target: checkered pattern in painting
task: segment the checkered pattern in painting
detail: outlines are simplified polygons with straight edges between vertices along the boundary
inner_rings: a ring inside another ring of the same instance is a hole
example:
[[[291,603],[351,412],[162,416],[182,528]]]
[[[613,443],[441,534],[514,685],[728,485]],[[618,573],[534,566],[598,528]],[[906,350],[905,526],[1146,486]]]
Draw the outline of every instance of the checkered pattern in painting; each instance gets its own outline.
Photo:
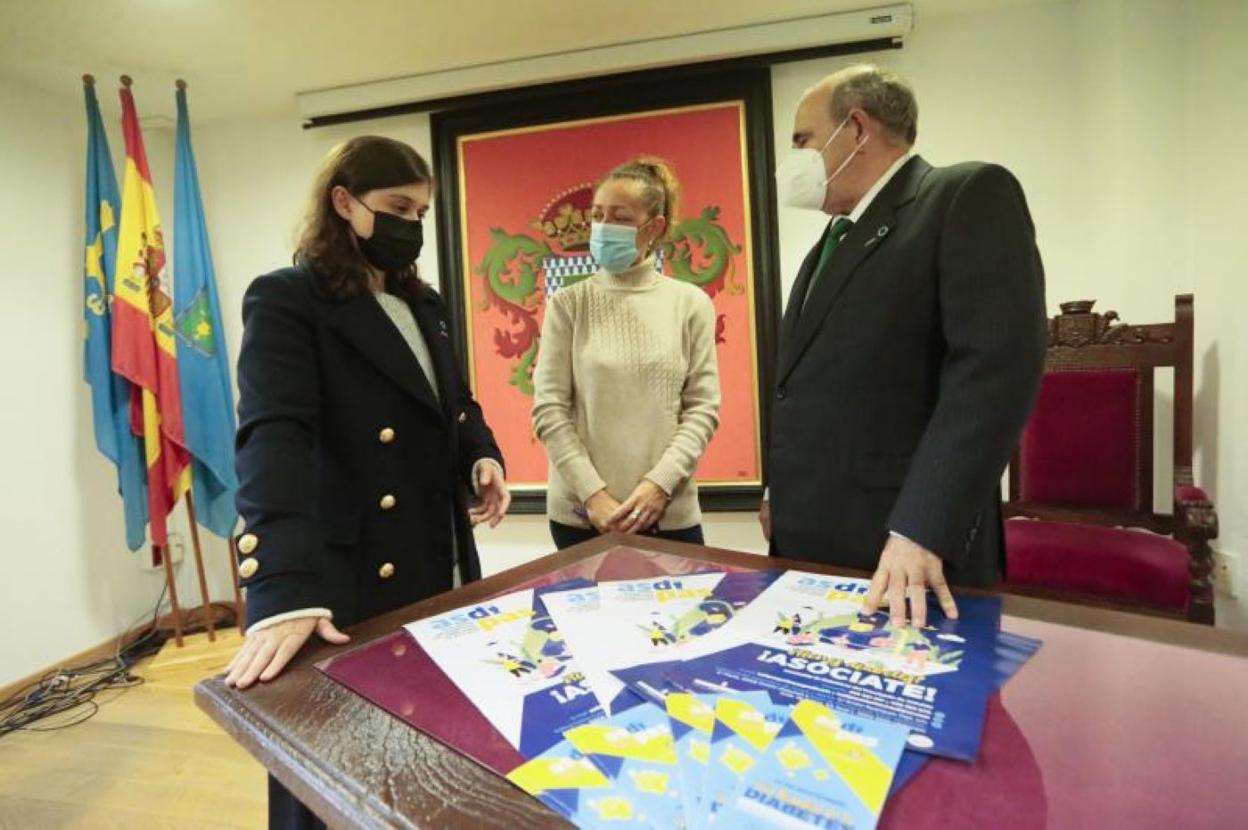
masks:
[[[542,265],[546,298],[548,298],[562,288],[572,286],[599,270],[597,264],[590,254],[582,254],[571,256],[553,256],[543,258]],[[663,266],[663,254],[660,250],[655,257],[655,269],[662,272]]]
[[[550,297],[560,289],[566,286],[571,285],[592,274],[597,270],[597,266],[592,256],[585,254],[573,256],[551,256],[543,259],[543,270],[546,298]]]

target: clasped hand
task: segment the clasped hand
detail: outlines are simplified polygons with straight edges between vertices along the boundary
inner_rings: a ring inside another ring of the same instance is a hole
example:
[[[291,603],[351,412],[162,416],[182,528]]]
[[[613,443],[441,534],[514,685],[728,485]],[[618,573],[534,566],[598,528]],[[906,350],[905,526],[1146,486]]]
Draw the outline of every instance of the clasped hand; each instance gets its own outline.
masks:
[[[603,534],[613,532],[632,534],[645,532],[654,526],[663,516],[669,501],[669,495],[656,484],[648,479],[643,479],[624,502],[619,502],[604,488],[590,497],[586,504],[587,517],[597,531]]]

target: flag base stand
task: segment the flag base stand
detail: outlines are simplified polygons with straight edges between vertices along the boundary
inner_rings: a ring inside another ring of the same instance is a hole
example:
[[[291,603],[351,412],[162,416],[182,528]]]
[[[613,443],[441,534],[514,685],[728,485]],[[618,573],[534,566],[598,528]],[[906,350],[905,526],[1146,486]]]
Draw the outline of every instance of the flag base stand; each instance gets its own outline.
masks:
[[[184,646],[181,608],[178,598],[175,574],[173,567],[172,558],[162,546],[152,543],[152,555],[155,560],[163,562],[166,578],[166,588],[171,604],[171,616],[174,630],[175,642],[179,648]]]
[[[203,613],[202,624],[210,642],[216,642],[216,624],[229,617],[219,612],[226,608],[226,614],[232,613],[240,636],[245,634],[245,608],[240,586],[236,546],[232,535],[228,540],[229,561],[234,595],[234,603],[212,603],[208,590],[198,523],[192,494],[188,491],[185,495],[195,566],[202,605],[186,614],[188,618],[197,611]],[[163,562],[166,578],[166,583],[171,609],[168,619],[173,630],[176,647],[184,647],[184,618],[177,591],[176,579],[171,558],[160,545],[152,544],[153,560]]]
[[[207,633],[209,621],[217,631],[234,623],[235,611],[231,602],[214,602],[207,607],[201,606],[181,609],[184,640],[189,644],[193,636]],[[155,626],[158,630],[172,634],[175,629],[173,613],[160,615]]]
[[[208,591],[206,580],[200,539],[198,531],[198,525],[192,492],[188,491],[185,495],[191,538],[201,598],[204,607],[210,607],[211,602]],[[215,627],[210,613],[206,619],[208,638],[210,642],[215,642],[216,638]]]

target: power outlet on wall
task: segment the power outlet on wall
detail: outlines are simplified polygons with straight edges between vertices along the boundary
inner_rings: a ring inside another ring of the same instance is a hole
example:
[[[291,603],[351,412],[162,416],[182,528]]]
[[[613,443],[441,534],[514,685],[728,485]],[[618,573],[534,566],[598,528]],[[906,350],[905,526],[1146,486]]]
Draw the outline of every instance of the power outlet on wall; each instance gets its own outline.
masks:
[[[183,539],[179,533],[170,531],[167,535],[167,554],[171,556],[171,560],[174,565],[179,564],[183,559],[185,544]],[[163,573],[164,566],[163,562],[153,563],[150,547],[140,550],[137,555],[141,569],[149,571],[158,571]]]
[[[1238,597],[1239,561],[1239,557],[1235,554],[1223,551],[1214,551],[1214,583],[1216,591],[1232,598]]]

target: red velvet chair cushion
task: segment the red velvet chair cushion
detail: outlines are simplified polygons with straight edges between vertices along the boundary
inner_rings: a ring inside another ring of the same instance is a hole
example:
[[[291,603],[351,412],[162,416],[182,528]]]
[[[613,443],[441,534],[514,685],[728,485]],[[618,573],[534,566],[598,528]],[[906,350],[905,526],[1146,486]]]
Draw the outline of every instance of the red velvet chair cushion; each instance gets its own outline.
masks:
[[[1207,494],[1202,488],[1195,486],[1189,485],[1176,488],[1175,493],[1175,500],[1180,503],[1201,502],[1209,501]]]
[[[1121,509],[1138,509],[1138,460],[1139,453],[1138,372],[1132,369],[1081,372],[1046,372],[1037,403],[1022,436],[1019,454],[1020,499],[1024,502],[1062,503]]]
[[[1011,519],[1005,523],[1007,555],[1007,580],[1010,585],[1072,592],[1115,600],[1127,600],[1186,614],[1189,600],[1188,552],[1182,544],[1172,539],[1143,531],[1025,519]]]

